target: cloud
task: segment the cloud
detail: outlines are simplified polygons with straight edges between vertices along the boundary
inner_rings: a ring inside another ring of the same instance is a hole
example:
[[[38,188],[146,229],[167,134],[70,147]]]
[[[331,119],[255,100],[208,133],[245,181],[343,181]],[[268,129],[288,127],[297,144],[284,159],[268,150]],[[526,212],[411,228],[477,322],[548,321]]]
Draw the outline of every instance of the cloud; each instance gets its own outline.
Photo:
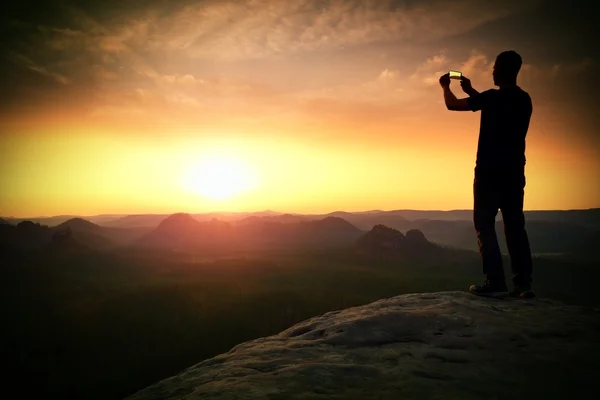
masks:
[[[185,58],[216,60],[232,60],[264,58],[340,49],[377,42],[419,41],[440,38],[469,31],[485,23],[519,11],[537,0],[525,0],[517,3],[498,0],[482,2],[475,0],[459,0],[451,2],[440,0],[424,0],[419,2],[392,0],[365,1],[361,0],[207,0],[191,3],[169,4],[169,8],[162,2],[130,13],[115,20],[102,20],[78,8],[69,8],[72,27],[56,27],[40,26],[47,47],[56,51],[75,50],[94,53],[103,52],[111,55],[124,54],[167,54]]]
[[[317,100],[323,100],[358,103],[364,104],[369,103],[380,104],[385,103],[402,101],[410,95],[405,92],[405,86],[400,71],[386,68],[382,70],[379,74],[364,82],[343,84],[314,90],[303,90],[294,95],[301,102],[309,102]]]
[[[384,68],[378,74],[363,82],[339,85],[332,87],[299,92],[299,98],[303,100],[326,99],[356,103],[362,103],[369,102],[382,104],[410,102],[427,95],[430,91],[430,86],[438,84],[439,76],[447,71],[453,61],[444,54],[438,54],[428,58],[422,62],[417,64],[412,72],[403,71],[396,69]],[[464,67],[474,63],[470,58],[461,63]]]
[[[438,54],[440,55],[435,55],[429,58],[423,63],[419,65],[414,73],[410,76],[410,80],[424,83],[430,86],[437,83],[440,75],[447,72],[450,61],[444,54]]]
[[[299,102],[304,109],[313,116],[331,118],[337,116],[341,120],[345,119],[355,121],[359,115],[363,115],[363,121],[368,125],[382,120],[406,122],[415,118],[421,118],[434,105],[442,102],[441,92],[438,87],[439,77],[451,67],[461,71],[470,78],[477,89],[484,90],[492,86],[492,74],[494,58],[475,50],[464,59],[453,59],[444,54],[437,54],[429,57],[416,65],[412,73],[395,69],[386,68],[362,82],[344,84],[313,90],[303,90],[296,95]],[[572,75],[584,71],[593,65],[591,60],[585,59],[574,63],[543,66],[524,64],[520,76],[520,82],[524,82],[526,88],[545,86],[549,80],[557,79],[568,74]],[[463,95],[459,87],[455,93],[459,96]]]
[[[256,59],[325,51],[363,45],[376,42],[392,42],[438,38],[468,31],[484,23],[517,11],[534,0],[520,2],[488,1],[484,6],[475,0],[461,0],[450,2],[439,0],[425,0],[418,3],[396,0],[365,1],[355,0],[207,0],[191,3],[157,3],[107,17],[72,6],[66,9],[70,24],[58,26],[36,24],[38,35],[36,41],[25,55],[41,53],[48,61],[28,65],[39,71],[44,71],[63,82],[68,80],[105,79],[113,80],[119,76],[129,79],[129,72],[156,80],[161,74],[156,70],[171,60],[205,59],[210,61]]]
[[[151,40],[155,46],[174,51],[182,51],[194,58],[221,59],[229,60],[267,57],[337,49],[383,41],[416,40],[435,39],[466,32],[484,23],[509,15],[537,2],[529,0],[521,2],[489,1],[462,0],[450,2],[439,0],[426,0],[418,3],[388,0],[369,1],[355,0],[244,0],[207,2],[186,6],[166,19],[158,22]]]
[[[29,58],[22,54],[16,53],[12,53],[8,56],[13,62],[47,77],[48,77],[61,84],[66,85],[70,82],[68,78],[64,76],[59,73],[51,71],[45,67],[38,64]]]
[[[555,64],[546,68],[536,68],[531,66],[527,66],[526,71],[535,78],[559,78],[563,76],[572,76],[590,70],[594,64],[593,60],[589,58],[581,59],[583,60],[568,64]]]
[[[246,98],[257,97],[267,97],[278,93],[275,89],[266,84],[261,84],[247,80],[238,79],[230,77],[206,78],[197,77],[191,74],[177,74],[173,75],[168,75],[158,76],[155,81],[160,89],[167,91],[184,91],[202,96],[207,96],[212,98],[219,97],[237,97],[242,96]]]
[[[247,69],[245,74],[231,72],[226,68],[239,62],[271,61],[317,54],[332,54],[337,50],[384,42],[392,46],[441,38],[466,32],[480,25],[516,12],[537,1],[527,0],[521,2],[461,0],[450,2],[443,0],[425,0],[418,2],[403,0],[361,1],[357,0],[205,0],[197,2],[159,2],[117,13],[103,14],[71,6],[67,10],[68,22],[57,26],[36,24],[33,42],[14,59],[19,64],[62,83],[78,87],[83,97],[87,92],[96,106],[110,110],[130,104],[135,111],[142,105],[158,107],[168,105],[187,108],[232,107],[260,99],[260,103],[274,103],[283,96],[289,101],[303,101],[317,98],[340,99],[374,103],[403,101],[411,96],[413,83],[407,82],[408,72],[384,66],[367,81],[360,83],[344,83],[327,88],[304,91],[284,96],[285,86],[270,81],[269,71]],[[443,54],[425,61],[421,68],[412,72],[416,79],[433,85],[435,75],[449,62]]]

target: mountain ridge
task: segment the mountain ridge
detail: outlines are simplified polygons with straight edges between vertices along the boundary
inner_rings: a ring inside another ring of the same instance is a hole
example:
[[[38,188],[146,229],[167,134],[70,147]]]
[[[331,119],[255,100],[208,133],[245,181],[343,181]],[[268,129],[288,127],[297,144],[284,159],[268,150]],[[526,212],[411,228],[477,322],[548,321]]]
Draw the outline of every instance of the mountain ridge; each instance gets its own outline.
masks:
[[[286,213],[267,210],[258,212],[210,212],[195,214],[189,213],[198,219],[209,219],[220,216],[226,216],[228,220],[238,220],[250,216],[268,216],[289,215],[315,219],[338,213],[345,213],[361,217],[382,215],[393,216],[400,216],[411,221],[419,219],[458,220],[468,221],[472,219],[472,209],[440,210],[396,209],[398,210],[374,210],[353,212],[337,211],[326,213],[298,213],[290,212]],[[15,225],[19,222],[27,220],[44,225],[55,226],[70,219],[79,217],[100,225],[113,226],[127,225],[132,226],[141,221],[146,226],[150,225],[157,226],[159,222],[172,214],[155,213],[157,214],[149,213],[145,214],[104,214],[87,216],[83,215],[64,215],[40,217],[20,217],[0,216],[5,221]],[[589,208],[585,209],[549,210],[525,210],[526,220],[555,220],[576,221],[580,224],[589,225],[600,227],[600,208]]]

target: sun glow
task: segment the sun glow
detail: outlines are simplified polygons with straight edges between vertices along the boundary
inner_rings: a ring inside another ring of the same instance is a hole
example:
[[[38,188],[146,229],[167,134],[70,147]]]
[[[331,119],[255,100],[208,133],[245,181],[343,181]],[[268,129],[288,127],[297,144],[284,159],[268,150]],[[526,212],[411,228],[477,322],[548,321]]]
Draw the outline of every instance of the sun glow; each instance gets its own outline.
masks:
[[[188,190],[214,200],[226,200],[253,189],[257,186],[257,178],[254,169],[240,159],[234,157],[222,155],[213,155],[201,159],[186,170],[183,177],[183,186]]]

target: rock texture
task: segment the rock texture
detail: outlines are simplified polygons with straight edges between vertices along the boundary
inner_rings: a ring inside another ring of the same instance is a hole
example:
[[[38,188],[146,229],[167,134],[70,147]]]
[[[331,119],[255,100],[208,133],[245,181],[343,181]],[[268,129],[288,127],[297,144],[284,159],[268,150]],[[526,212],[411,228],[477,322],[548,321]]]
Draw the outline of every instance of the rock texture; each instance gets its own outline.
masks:
[[[228,352],[202,362],[172,377],[157,383],[133,395],[128,399],[391,399],[546,399],[587,398],[597,391],[600,374],[600,310],[569,306],[551,300],[489,299],[476,297],[464,292],[443,292],[427,294],[409,294],[381,300],[362,306],[327,313],[300,323],[276,335],[240,344]]]

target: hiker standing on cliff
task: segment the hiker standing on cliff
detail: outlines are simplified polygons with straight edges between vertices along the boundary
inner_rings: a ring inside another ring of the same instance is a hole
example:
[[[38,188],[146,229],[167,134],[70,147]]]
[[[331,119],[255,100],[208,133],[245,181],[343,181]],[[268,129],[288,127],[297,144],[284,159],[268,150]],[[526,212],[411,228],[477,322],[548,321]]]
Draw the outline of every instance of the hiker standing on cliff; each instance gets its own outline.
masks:
[[[481,118],[473,189],[474,199],[474,212],[473,217],[479,248],[483,263],[484,283],[480,285],[473,285],[468,289],[472,294],[494,297],[505,297],[509,295],[506,283],[501,255],[495,229],[495,219],[499,208],[502,213],[506,242],[510,256],[514,289],[510,295],[527,299],[535,296],[532,287],[532,259],[523,210],[525,180],[525,141],[532,112],[532,103],[529,94],[517,86],[517,76],[522,64],[521,56],[514,51],[504,51],[497,56],[493,70],[493,82],[500,89],[490,89],[480,93],[473,88],[468,78],[461,76],[461,88],[470,97],[458,100],[450,88],[450,74],[441,75],[439,82],[443,89],[445,104],[449,111],[481,111]]]

